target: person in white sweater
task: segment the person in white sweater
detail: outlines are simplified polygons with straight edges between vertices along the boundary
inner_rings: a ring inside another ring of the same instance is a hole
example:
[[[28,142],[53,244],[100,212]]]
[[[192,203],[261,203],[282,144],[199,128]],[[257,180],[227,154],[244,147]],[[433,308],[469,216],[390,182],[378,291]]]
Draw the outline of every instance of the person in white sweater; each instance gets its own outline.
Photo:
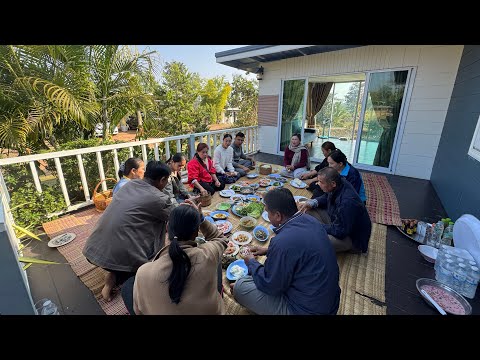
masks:
[[[214,165],[217,175],[222,175],[230,177],[235,177],[238,179],[239,175],[236,171],[232,163],[233,159],[233,150],[230,146],[232,142],[232,136],[229,134],[225,134],[223,138],[222,144],[218,145],[214,151],[214,155],[213,160]]]

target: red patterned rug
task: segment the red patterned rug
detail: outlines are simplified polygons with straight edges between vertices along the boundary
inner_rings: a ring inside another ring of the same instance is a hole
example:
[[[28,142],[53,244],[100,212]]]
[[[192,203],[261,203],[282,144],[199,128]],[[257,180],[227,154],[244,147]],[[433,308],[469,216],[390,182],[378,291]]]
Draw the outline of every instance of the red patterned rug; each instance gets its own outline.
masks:
[[[361,175],[364,183],[367,199],[366,205],[370,218],[373,223],[378,223],[388,225],[401,225],[400,211],[396,196],[387,179],[385,176],[371,173],[361,172]]]
[[[82,253],[83,248],[88,237],[92,231],[101,214],[93,208],[71,215],[49,222],[42,225],[48,236],[51,238],[66,232],[76,233],[76,237],[72,242],[57,248],[70,265],[75,273],[80,279],[93,293],[100,305],[107,315],[127,315],[128,313],[119,291],[110,302],[105,302],[100,292],[103,288],[105,271],[102,269],[93,265],[86,260]]]

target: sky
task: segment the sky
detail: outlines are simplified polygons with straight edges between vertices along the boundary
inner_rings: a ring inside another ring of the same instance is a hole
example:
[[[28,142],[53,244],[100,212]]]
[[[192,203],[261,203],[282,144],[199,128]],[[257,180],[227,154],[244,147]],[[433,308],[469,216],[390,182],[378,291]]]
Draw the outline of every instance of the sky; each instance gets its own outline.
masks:
[[[232,80],[234,74],[239,74],[246,76],[246,71],[239,70],[216,62],[215,53],[245,46],[247,45],[137,45],[138,50],[142,52],[143,50],[156,51],[159,53],[162,65],[166,62],[177,61],[184,63],[191,72],[197,72],[203,78],[211,78],[224,75],[228,82]],[[247,76],[250,79],[255,79],[254,73]]]

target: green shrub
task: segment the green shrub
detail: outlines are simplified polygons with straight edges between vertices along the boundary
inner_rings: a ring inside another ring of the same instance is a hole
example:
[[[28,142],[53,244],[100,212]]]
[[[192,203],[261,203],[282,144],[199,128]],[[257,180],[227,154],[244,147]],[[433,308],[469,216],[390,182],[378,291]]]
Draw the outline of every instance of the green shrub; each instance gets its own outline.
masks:
[[[65,209],[65,203],[63,195],[59,189],[52,186],[42,184],[42,193],[38,193],[33,183],[33,179],[28,164],[14,164],[2,169],[9,193],[11,198],[10,205],[15,223],[22,227],[34,226],[35,227],[39,226],[44,222],[48,220],[48,214]]]

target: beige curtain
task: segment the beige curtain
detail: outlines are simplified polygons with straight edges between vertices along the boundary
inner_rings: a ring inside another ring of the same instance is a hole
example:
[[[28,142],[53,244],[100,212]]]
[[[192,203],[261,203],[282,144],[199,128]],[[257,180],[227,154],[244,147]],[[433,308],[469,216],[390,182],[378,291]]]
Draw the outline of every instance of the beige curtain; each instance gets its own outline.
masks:
[[[326,83],[309,83],[308,88],[307,116],[307,128],[315,128],[315,121],[314,116],[320,111],[324,104],[333,85],[333,82]]]

